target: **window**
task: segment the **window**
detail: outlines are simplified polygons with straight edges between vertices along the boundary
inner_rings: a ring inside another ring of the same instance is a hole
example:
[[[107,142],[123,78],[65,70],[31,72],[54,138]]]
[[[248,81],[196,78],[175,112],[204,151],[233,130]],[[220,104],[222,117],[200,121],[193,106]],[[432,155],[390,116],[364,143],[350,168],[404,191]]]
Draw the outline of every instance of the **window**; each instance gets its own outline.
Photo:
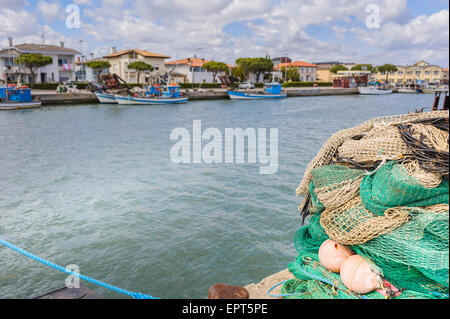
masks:
[[[438,75],[439,73],[439,71],[434,71],[434,75]]]
[[[414,74],[419,75],[421,74],[421,71],[415,71],[417,72]]]
[[[403,71],[398,71],[398,75],[403,75]]]
[[[408,71],[407,74],[408,75],[412,75],[412,71]]]
[[[429,71],[425,71],[425,72],[426,75],[430,75],[432,73]]]
[[[66,59],[58,59],[58,66],[63,66],[64,64],[68,64],[68,60]]]

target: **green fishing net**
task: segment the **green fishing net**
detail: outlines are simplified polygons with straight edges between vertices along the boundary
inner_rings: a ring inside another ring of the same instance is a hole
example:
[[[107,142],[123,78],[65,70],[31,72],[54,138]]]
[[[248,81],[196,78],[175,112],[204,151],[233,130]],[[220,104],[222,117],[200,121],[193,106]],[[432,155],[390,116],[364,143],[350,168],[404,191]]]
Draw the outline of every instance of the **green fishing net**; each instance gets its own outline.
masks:
[[[392,232],[382,235],[362,245],[350,246],[353,250],[364,258],[389,282],[403,292],[394,299],[410,299],[419,298],[423,299],[448,298],[448,213],[439,213],[418,209],[410,209],[411,220]],[[342,282],[339,275],[329,271],[321,265],[318,259],[318,251],[321,245],[328,237],[320,223],[320,213],[311,215],[308,225],[302,227],[295,233],[294,244],[299,254],[295,261],[289,265],[289,269],[296,278],[285,283],[282,288],[282,294],[288,295],[284,298],[317,299],[384,299],[383,295],[375,291],[365,295],[359,295],[348,290]],[[425,251],[422,245],[426,245]],[[428,234],[433,234],[432,238]]]
[[[401,278],[402,274],[406,268],[414,267],[422,274],[418,277],[425,277],[434,282],[448,288],[449,286],[449,212],[435,212],[417,208],[410,208],[410,215],[411,219],[396,229],[388,233],[373,239],[363,244],[357,246],[359,251],[370,258],[383,269],[383,263],[387,269],[382,270],[388,277]],[[401,285],[406,287],[408,284],[403,280]]]
[[[405,168],[394,161],[390,161],[380,167],[376,173],[364,177],[361,183],[360,190],[360,196],[365,207],[377,215],[383,215],[387,208],[402,206],[413,207],[419,207],[437,204],[449,204],[449,180],[444,178],[439,186],[434,188],[427,188],[421,185],[416,178],[409,176]]]

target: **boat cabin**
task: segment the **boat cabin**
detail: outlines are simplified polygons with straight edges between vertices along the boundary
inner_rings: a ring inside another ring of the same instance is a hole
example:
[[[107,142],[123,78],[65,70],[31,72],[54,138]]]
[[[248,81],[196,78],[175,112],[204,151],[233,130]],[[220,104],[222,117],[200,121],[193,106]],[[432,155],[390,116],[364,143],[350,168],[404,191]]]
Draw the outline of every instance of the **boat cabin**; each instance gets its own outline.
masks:
[[[281,88],[282,88],[281,84],[277,83],[266,83],[265,86],[265,93],[270,94],[280,94],[281,92]]]
[[[3,87],[0,87],[0,102],[32,102],[32,100],[31,89],[27,88],[4,87]]]
[[[165,92],[164,96],[167,96],[171,98],[178,98],[180,95],[180,87],[178,84],[174,83],[170,83],[167,87],[167,91]]]
[[[147,88],[147,96],[161,96],[167,98],[176,98],[180,97],[180,87],[178,84],[174,83],[170,83],[167,87],[166,91],[165,89],[158,84],[153,85],[149,88]]]

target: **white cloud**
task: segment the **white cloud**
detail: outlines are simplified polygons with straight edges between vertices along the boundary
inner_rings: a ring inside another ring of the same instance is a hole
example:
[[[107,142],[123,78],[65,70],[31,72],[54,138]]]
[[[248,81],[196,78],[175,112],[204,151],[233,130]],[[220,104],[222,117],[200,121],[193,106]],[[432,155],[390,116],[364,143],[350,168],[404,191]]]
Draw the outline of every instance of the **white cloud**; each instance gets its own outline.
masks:
[[[45,21],[49,22],[53,21],[57,19],[64,19],[65,15],[65,12],[58,2],[48,2],[41,0],[37,3],[37,8],[40,14],[43,18]]]
[[[392,63],[396,63],[400,64],[411,63],[419,59],[431,59],[430,62],[437,61],[444,64],[446,59],[448,65],[449,40],[449,10],[442,10],[429,16],[423,15],[417,17],[404,24],[399,24],[392,22],[381,24],[379,29],[352,28],[352,30],[355,35],[370,46],[377,48],[378,60],[381,62],[393,59]]]
[[[36,23],[36,19],[33,15],[26,11],[22,10],[2,9],[0,12],[0,37],[10,37],[21,36],[29,34],[35,32]]]
[[[90,0],[74,0],[74,3],[79,5],[83,5],[90,6],[92,5],[92,1]]]
[[[27,3],[27,1],[25,0],[0,0],[0,8],[5,9],[5,8],[12,9],[16,9],[23,8]]]
[[[78,4],[87,6],[82,10],[82,23],[79,38],[91,36],[95,39],[97,48],[90,49],[98,54],[109,53],[109,47],[114,46],[118,49],[139,48],[170,55],[174,58],[180,58],[196,54],[205,58],[221,60],[231,63],[239,56],[262,56],[268,53],[273,56],[288,53],[292,58],[310,61],[330,60],[376,62],[385,59],[389,62],[398,63],[403,60],[411,59],[416,60],[426,56],[433,63],[447,63],[448,57],[448,37],[448,11],[413,18],[408,8],[408,0],[281,0],[277,2],[270,0],[198,0],[194,1],[178,0],[136,0],[132,1],[114,0],[93,1],[89,0],[73,0]],[[364,24],[367,16],[366,7],[370,4],[376,4],[380,9],[380,29],[367,29]],[[21,34],[28,34],[31,27],[13,23],[14,19],[8,19],[9,23],[0,20],[0,35],[3,30],[16,30]],[[243,36],[234,36],[223,31],[225,26],[239,21],[247,30]],[[310,32],[310,27],[318,27],[329,31],[325,38]],[[47,13],[47,20],[57,16],[55,7]],[[23,13],[16,10],[17,20],[26,21]],[[40,3],[54,3],[41,1]]]

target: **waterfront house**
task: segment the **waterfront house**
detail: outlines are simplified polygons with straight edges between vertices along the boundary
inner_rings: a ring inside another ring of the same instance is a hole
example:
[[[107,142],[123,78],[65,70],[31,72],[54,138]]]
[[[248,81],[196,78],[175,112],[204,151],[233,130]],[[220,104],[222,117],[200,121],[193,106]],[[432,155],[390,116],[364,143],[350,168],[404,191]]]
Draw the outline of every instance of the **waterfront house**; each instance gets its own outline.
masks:
[[[442,84],[449,85],[449,69],[448,67],[446,68],[442,68],[442,75],[441,80]]]
[[[429,85],[441,85],[445,76],[445,69],[437,65],[433,65],[428,63],[424,61],[420,61],[410,66],[405,66],[397,65],[397,71],[389,73],[388,78],[388,82],[398,85],[420,84]],[[371,75],[373,80],[383,82],[386,78],[386,72],[375,72]]]
[[[166,62],[166,68],[169,70],[179,78],[183,78],[184,82],[195,83],[213,83],[213,73],[205,70],[202,66],[206,63],[212,61],[203,58],[199,58],[194,56],[193,57],[177,60]],[[224,72],[221,72],[216,75],[216,81],[219,82],[219,76],[224,74]],[[233,68],[232,64],[227,66],[231,69]]]
[[[317,65],[303,61],[293,61],[286,63],[280,63],[274,67],[274,71],[273,76],[276,78],[284,78],[283,70],[293,67],[298,70],[299,74],[300,81],[311,82],[315,82],[317,78]]]
[[[0,79],[11,81],[17,81],[20,75],[22,83],[31,83],[31,74],[28,69],[16,64],[14,60],[21,54],[32,53],[38,53],[43,55],[52,57],[53,63],[38,69],[35,74],[35,83],[61,82],[68,81],[75,81],[75,56],[82,54],[78,51],[64,46],[64,42],[60,42],[59,46],[55,45],[41,44],[25,44],[13,45],[11,38],[9,47],[0,51]]]
[[[166,73],[165,60],[171,57],[170,56],[138,49],[130,49],[117,52],[115,48],[111,48],[111,53],[102,58],[106,60],[111,64],[109,71],[112,74],[116,74],[127,82],[130,83],[137,83],[137,72],[127,67],[131,62],[141,61],[151,65],[154,69],[153,73],[162,75]],[[140,83],[143,83],[150,72],[142,72],[140,78]]]

